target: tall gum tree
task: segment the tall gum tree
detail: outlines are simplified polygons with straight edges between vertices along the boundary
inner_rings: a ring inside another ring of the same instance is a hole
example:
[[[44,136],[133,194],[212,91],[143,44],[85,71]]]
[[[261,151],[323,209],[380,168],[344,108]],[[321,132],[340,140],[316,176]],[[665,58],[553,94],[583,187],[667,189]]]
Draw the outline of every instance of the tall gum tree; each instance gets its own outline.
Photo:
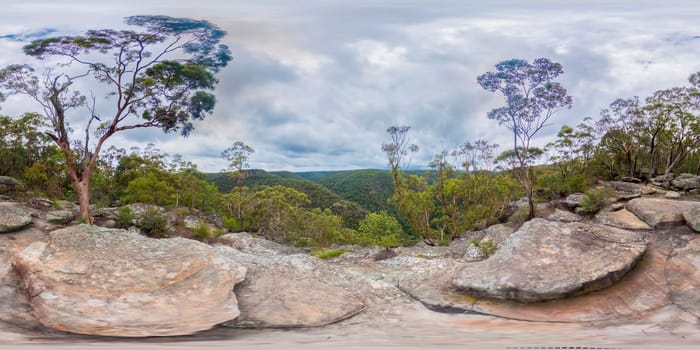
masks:
[[[17,94],[29,96],[43,111],[43,116],[49,126],[45,133],[61,148],[66,161],[66,171],[78,195],[81,216],[91,224],[89,182],[104,142],[117,132],[142,128],[159,128],[166,132],[179,132],[186,137],[193,129],[192,120],[200,120],[212,113],[216,97],[211,93],[217,82],[214,74],[231,60],[230,52],[227,46],[219,43],[225,32],[207,21],[161,16],[132,16],[125,19],[127,25],[141,27],[141,31],[104,29],[88,31],[79,36],[61,36],[35,40],[24,47],[24,54],[48,62],[41,70],[26,64],[14,64],[0,70],[0,98]],[[109,92],[106,97],[112,107],[107,113],[101,108],[97,109],[95,98],[88,99],[86,93],[75,86],[106,85]],[[81,134],[72,132],[71,125],[84,125]],[[49,66],[48,61],[59,62]]]
[[[506,101],[504,106],[494,109],[488,113],[488,118],[496,121],[513,132],[513,150],[519,166],[518,171],[518,177],[527,195],[529,207],[529,218],[533,218],[535,213],[533,197],[533,180],[530,171],[530,157],[528,153],[531,148],[531,140],[541,129],[547,126],[550,119],[555,113],[561,110],[570,108],[572,104],[572,97],[568,95],[567,90],[558,83],[553,81],[558,76],[563,73],[562,65],[545,58],[537,58],[531,63],[521,59],[514,59],[503,61],[495,65],[496,72],[488,72],[476,78],[481,87],[490,92],[500,92]]]

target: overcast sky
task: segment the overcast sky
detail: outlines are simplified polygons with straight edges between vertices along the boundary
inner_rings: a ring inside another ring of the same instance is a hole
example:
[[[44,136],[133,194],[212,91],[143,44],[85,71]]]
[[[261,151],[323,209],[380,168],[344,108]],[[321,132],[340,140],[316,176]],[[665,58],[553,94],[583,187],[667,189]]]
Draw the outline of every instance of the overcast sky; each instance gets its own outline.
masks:
[[[563,124],[576,125],[588,116],[598,118],[600,110],[619,97],[648,96],[655,90],[686,85],[689,74],[700,71],[700,1],[610,1],[559,1],[503,1],[285,0],[267,1],[211,0],[185,1],[137,0],[103,1],[3,0],[0,12],[0,67],[13,63],[37,63],[22,54],[21,47],[34,38],[62,34],[79,34],[89,29],[123,28],[123,17],[133,15],[165,15],[209,20],[228,32],[224,39],[235,59],[218,74],[217,103],[214,115],[196,124],[194,133],[188,139],[151,130],[132,131],[115,135],[107,144],[125,148],[155,142],[162,151],[179,155],[198,164],[201,171],[219,171],[227,165],[219,153],[239,139],[255,148],[250,166],[270,170],[330,170],[387,167],[379,145],[387,140],[386,129],[393,125],[411,125],[410,140],[421,148],[412,165],[425,166],[435,153],[481,137],[509,148],[509,131],[486,118],[487,111],[502,104],[502,97],[479,88],[475,77],[493,69],[497,62],[515,57],[530,60],[544,56],[563,65],[564,73],[559,80],[574,99],[573,108],[558,113],[536,142],[540,147],[550,141]],[[13,115],[40,109],[11,97],[2,106],[1,114]]]

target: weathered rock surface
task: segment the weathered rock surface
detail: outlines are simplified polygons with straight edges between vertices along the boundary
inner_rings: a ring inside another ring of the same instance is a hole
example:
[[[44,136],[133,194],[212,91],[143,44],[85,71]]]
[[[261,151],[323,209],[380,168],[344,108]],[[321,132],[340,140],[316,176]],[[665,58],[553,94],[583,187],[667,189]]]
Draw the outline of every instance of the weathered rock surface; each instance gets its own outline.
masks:
[[[639,197],[642,195],[642,185],[638,183],[627,182],[621,181],[609,181],[605,183],[605,186],[611,188],[616,191],[617,200],[626,200]]]
[[[522,226],[519,230],[512,234],[502,247],[487,260],[467,265],[456,274],[452,282],[454,287],[469,295],[530,302],[555,299],[596,290],[610,286],[624,276],[642,256],[647,247],[640,234],[606,226],[591,224],[554,222],[541,219],[533,219]]]
[[[681,193],[680,193],[676,191],[669,191],[664,194],[665,199],[666,198],[671,199],[677,199],[681,198]]]
[[[568,211],[559,209],[555,209],[555,212],[547,217],[547,220],[553,221],[568,222],[578,222],[583,220],[583,216]]]
[[[273,241],[261,238],[254,237],[250,234],[246,232],[240,232],[238,233],[230,233],[218,237],[218,242],[231,247],[237,250],[248,254],[265,256],[280,255],[286,255],[300,253],[301,250],[291,246],[283,245]]]
[[[564,204],[568,207],[572,209],[578,207],[579,207],[584,195],[583,193],[573,193],[566,197],[565,201],[564,199]]]
[[[46,214],[46,221],[57,224],[66,224],[72,221],[74,217],[73,211],[68,210],[56,210],[50,211]]]
[[[681,174],[677,177],[671,181],[671,186],[677,189],[686,191],[700,188],[700,176],[692,174]]]
[[[675,249],[669,263],[668,269],[673,273],[668,273],[668,279],[671,289],[670,297],[674,304],[683,310],[692,314],[696,317],[700,318],[700,279],[700,239],[696,238],[689,242],[685,247]]]
[[[651,227],[632,213],[625,209],[614,211],[603,211],[596,214],[593,220],[597,223],[624,229],[647,230],[651,230]]]
[[[216,249],[196,241],[181,238],[163,239],[152,239],[122,230],[108,229],[87,225],[79,225],[51,232],[49,242],[35,242],[13,257],[13,264],[21,277],[32,307],[32,313],[44,326],[74,333],[130,337],[184,335],[207,329],[233,319],[239,315],[236,298],[233,292],[234,285],[244,279],[245,268],[220,254]]]
[[[684,211],[683,214],[684,219],[689,227],[696,232],[700,232],[700,206],[695,206]]]
[[[660,229],[683,225],[686,222],[683,216],[683,212],[694,207],[700,207],[700,202],[695,202],[674,200],[651,198],[637,198],[627,202],[626,209],[633,213],[654,229]]]
[[[32,223],[31,213],[18,205],[10,202],[0,203],[0,233],[10,232],[18,230]]]
[[[240,317],[224,325],[240,328],[288,328],[324,326],[353,316],[365,309],[365,303],[361,297],[342,284],[357,279],[349,276],[347,271],[331,265],[317,258],[304,254],[284,255],[280,250],[276,254],[268,255],[256,247],[255,251],[263,255],[245,253],[227,246],[220,246],[216,248],[223,254],[246,265],[248,272],[245,280],[236,287],[236,293],[239,299]],[[223,240],[230,242],[243,241],[240,237],[236,240]],[[243,246],[252,246],[249,242]]]
[[[8,191],[12,191],[16,190],[19,186],[19,185],[18,181],[11,177],[5,176],[0,176],[0,189],[6,190]]]

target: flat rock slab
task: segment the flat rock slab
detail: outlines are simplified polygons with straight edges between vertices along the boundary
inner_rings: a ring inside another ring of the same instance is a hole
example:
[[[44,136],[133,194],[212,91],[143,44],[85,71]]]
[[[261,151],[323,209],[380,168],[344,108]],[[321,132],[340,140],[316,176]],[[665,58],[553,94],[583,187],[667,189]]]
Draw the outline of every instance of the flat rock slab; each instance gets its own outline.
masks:
[[[4,203],[0,203],[0,233],[12,232],[20,229],[32,223],[31,213],[18,205],[10,202]]]
[[[626,323],[632,320],[638,320],[641,316],[671,304],[670,293],[666,280],[666,256],[655,249],[650,249],[640,261],[634,270],[629,273],[618,283],[605,289],[570,298],[531,303],[475,297],[465,294],[451,287],[452,275],[465,265],[455,264],[449,265],[442,271],[435,270],[433,274],[423,274],[421,279],[417,278],[402,280],[398,287],[434,311],[449,313],[473,313],[486,314],[510,319],[532,321],[577,323],[584,322],[615,323]]]
[[[671,288],[671,299],[673,303],[685,311],[694,315],[695,317],[700,318],[700,238],[695,238],[684,247],[679,249],[675,249],[669,263],[668,281]]]
[[[683,201],[653,198],[635,198],[628,202],[626,206],[627,210],[633,213],[654,229],[662,229],[677,226],[685,225],[685,220],[683,216],[684,211],[700,206],[700,202]]]
[[[700,206],[695,206],[684,211],[683,214],[684,219],[689,227],[696,232],[700,232]]]
[[[243,264],[249,269],[246,279],[236,287],[236,294],[239,299],[240,317],[223,325],[238,328],[291,328],[323,326],[349,318],[365,309],[365,301],[351,289],[343,285],[344,281],[352,280],[344,269],[330,265],[319,259],[305,254],[260,256],[241,252],[227,246],[218,246],[219,252]]]
[[[578,222],[583,220],[582,216],[572,212],[564,210],[559,209],[555,209],[555,212],[546,218],[551,221],[572,222]]]
[[[648,224],[641,220],[636,215],[625,209],[614,211],[603,211],[596,214],[593,220],[597,223],[624,229],[643,230],[650,230],[651,228]]]
[[[611,227],[593,224],[552,222],[542,219],[533,219],[525,224],[508,238],[504,245],[495,254],[485,261],[469,264],[456,274],[452,282],[453,286],[464,293],[473,296],[531,302],[556,299],[605,288],[615,283],[632,268],[645,252],[646,245],[641,234]]]
[[[13,257],[13,264],[21,277],[34,315],[43,326],[74,333],[126,337],[166,336],[191,334],[233,319],[240,315],[233,287],[245,277],[245,268],[220,254],[216,249],[196,241],[182,238],[154,239],[117,229],[108,229],[87,225],[79,225],[51,232],[48,242],[34,242]]]
[[[605,183],[605,186],[611,188],[616,191],[616,196],[617,200],[626,200],[639,197],[642,195],[642,190],[643,186],[639,183],[635,183],[619,181],[609,181]]]

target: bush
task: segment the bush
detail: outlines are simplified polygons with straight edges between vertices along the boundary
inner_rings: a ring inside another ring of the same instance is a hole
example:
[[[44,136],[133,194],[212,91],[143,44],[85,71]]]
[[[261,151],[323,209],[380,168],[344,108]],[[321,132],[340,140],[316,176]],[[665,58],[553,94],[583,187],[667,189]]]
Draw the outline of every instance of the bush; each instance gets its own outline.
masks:
[[[137,224],[137,225],[146,235],[154,237],[167,237],[167,232],[169,228],[169,222],[168,217],[164,214],[160,212],[157,208],[148,208],[141,219]]]
[[[346,250],[339,249],[337,250],[318,250],[314,252],[311,253],[311,255],[321,259],[328,259],[339,256],[347,252]]]
[[[212,237],[212,233],[211,228],[206,222],[199,221],[195,226],[193,229],[193,232],[196,237],[203,240],[208,239]]]
[[[475,239],[471,240],[471,244],[478,248],[484,256],[488,258],[489,257],[495,253],[498,248],[497,244],[495,243],[493,239],[489,238],[490,239],[485,239],[481,240]]]
[[[240,231],[240,225],[238,221],[235,217],[227,216],[223,216],[222,219],[223,226],[233,232],[237,232]]]
[[[400,244],[400,239],[403,234],[402,228],[397,219],[383,211],[378,213],[370,213],[360,222],[358,230],[360,235],[358,244],[367,245],[374,245],[387,248],[395,247]]]
[[[135,216],[129,206],[121,206],[123,207],[119,207],[116,211],[117,221],[120,226],[124,227],[128,227],[134,224],[135,218]]]
[[[612,188],[603,187],[589,190],[585,192],[580,204],[580,206],[584,213],[589,214],[594,214],[604,207],[609,203],[609,199],[616,196],[615,192]]]

